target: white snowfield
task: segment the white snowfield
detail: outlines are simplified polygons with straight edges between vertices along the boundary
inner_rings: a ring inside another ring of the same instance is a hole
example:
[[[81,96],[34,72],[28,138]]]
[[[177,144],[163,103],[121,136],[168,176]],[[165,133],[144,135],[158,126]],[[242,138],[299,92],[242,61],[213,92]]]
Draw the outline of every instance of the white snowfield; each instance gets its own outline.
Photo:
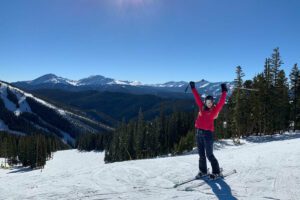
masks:
[[[194,154],[182,156],[120,162],[109,164],[103,164],[104,153],[89,152],[81,153],[76,150],[71,150],[56,152],[53,159],[49,161],[43,170],[14,169],[8,170],[0,169],[0,199],[56,199],[126,199],[138,200],[142,199],[161,200],[177,199],[184,200],[229,199],[278,200],[300,200],[300,133],[287,133],[280,135],[262,137],[251,137],[246,140],[241,140],[242,145],[235,145],[228,139],[215,144],[215,155],[218,159],[225,172],[236,168],[237,173],[226,178],[205,184],[192,191],[184,191],[184,187],[202,182],[201,180],[176,188],[172,188],[175,183],[195,176],[198,171],[198,155]]]
[[[24,94],[20,91],[15,88],[11,87],[6,84],[1,82],[0,91],[0,98],[2,98],[4,102],[6,108],[11,111],[15,113],[16,116],[19,116],[21,112],[31,112],[31,110],[27,102],[26,103],[26,98]],[[8,88],[17,96],[19,105],[21,107],[17,108],[16,105],[7,98],[7,88]]]

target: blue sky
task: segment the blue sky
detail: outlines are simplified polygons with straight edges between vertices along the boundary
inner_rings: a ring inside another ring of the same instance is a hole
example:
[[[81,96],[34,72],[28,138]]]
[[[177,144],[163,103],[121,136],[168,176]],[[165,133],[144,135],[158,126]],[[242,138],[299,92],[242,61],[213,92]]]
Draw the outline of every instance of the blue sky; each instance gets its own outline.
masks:
[[[282,67],[288,75],[294,63],[300,62],[300,11],[300,1],[294,0],[183,0],[25,0],[1,0],[0,5],[0,79],[7,81],[30,80],[47,73],[53,73],[60,76],[72,79],[77,79],[97,74],[121,80],[136,80],[145,83],[160,83],[168,81],[184,81],[205,79],[211,81],[232,81],[235,77],[235,66],[241,65],[246,75],[245,79],[250,79],[256,74],[262,71],[265,58],[270,56],[274,47],[279,47],[284,63]]]

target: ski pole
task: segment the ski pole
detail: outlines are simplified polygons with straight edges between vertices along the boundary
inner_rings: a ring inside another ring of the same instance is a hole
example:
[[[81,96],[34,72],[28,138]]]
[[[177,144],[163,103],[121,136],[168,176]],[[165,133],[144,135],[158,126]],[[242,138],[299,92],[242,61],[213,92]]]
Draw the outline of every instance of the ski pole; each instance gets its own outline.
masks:
[[[189,87],[189,84],[188,84],[185,90],[185,92],[186,94]]]

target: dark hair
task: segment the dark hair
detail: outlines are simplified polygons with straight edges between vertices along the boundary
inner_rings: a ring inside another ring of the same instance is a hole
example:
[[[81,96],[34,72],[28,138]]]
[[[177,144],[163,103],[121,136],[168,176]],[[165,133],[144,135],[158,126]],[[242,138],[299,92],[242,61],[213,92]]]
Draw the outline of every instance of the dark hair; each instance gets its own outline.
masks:
[[[205,103],[207,99],[208,100],[214,101],[214,100],[213,96],[209,95],[205,97]]]
[[[209,95],[205,97],[204,108],[204,110],[209,110],[209,109],[206,105],[206,100],[211,100],[213,103],[214,99],[213,96]],[[214,102],[213,105],[214,106],[215,106]]]

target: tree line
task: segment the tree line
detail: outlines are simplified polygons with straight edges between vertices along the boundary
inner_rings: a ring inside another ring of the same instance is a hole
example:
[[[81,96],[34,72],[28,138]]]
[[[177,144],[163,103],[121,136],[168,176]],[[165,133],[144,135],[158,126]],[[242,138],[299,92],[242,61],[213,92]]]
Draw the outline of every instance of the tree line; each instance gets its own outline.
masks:
[[[109,144],[111,140],[112,136],[112,134],[110,133],[84,133],[86,134],[82,134],[76,137],[75,143],[75,147],[80,151],[103,151],[106,147],[107,149],[107,144]]]
[[[16,135],[2,131],[0,133],[0,157],[4,157],[4,163],[0,163],[2,167],[10,166],[21,165],[25,167],[29,167],[33,169],[38,168],[43,168],[48,160],[52,158],[53,152],[60,150],[68,149],[68,145],[63,143],[57,138],[53,136],[48,136],[40,134],[32,134],[27,136]]]
[[[221,114],[222,115],[221,120],[226,121],[228,125],[226,130],[221,130],[226,132],[227,137],[239,138],[243,136],[256,135],[268,135],[278,133],[282,133],[291,129],[295,130],[300,128],[300,109],[300,81],[299,70],[297,64],[294,64],[293,68],[289,76],[290,80],[289,82],[285,71],[281,69],[283,62],[278,48],[275,48],[270,58],[266,58],[264,66],[264,71],[258,74],[251,80],[243,80],[244,75],[241,65],[236,68],[235,89],[228,102],[226,111]]]
[[[183,147],[187,146],[182,139],[188,135],[193,136],[194,123],[193,120],[196,113],[190,112],[182,112],[176,111],[172,114],[168,116],[163,113],[163,109],[162,107],[160,115],[151,121],[145,121],[144,119],[142,110],[140,108],[137,121],[130,121],[127,125],[124,121],[117,130],[113,134],[110,144],[105,152],[105,161],[109,162],[138,159],[149,158],[170,153],[175,153],[182,151]]]
[[[283,62],[280,55],[279,48],[275,48],[270,58],[266,58],[263,72],[259,73],[251,80],[243,80],[244,74],[241,66],[237,66],[236,71],[235,90],[215,122],[215,138],[233,138],[238,142],[239,138],[252,135],[268,135],[278,133],[282,133],[291,129],[295,130],[300,128],[300,74],[297,64],[295,64],[289,76],[290,83],[285,73],[281,68]],[[169,116],[161,115],[150,121],[144,121],[142,112],[140,109],[138,120],[127,123],[123,122],[113,134],[110,144],[105,152],[105,162],[111,162],[147,158],[170,154],[177,154],[182,152],[191,150],[195,145],[195,138],[194,121],[196,117],[195,113],[180,112],[175,112]]]

